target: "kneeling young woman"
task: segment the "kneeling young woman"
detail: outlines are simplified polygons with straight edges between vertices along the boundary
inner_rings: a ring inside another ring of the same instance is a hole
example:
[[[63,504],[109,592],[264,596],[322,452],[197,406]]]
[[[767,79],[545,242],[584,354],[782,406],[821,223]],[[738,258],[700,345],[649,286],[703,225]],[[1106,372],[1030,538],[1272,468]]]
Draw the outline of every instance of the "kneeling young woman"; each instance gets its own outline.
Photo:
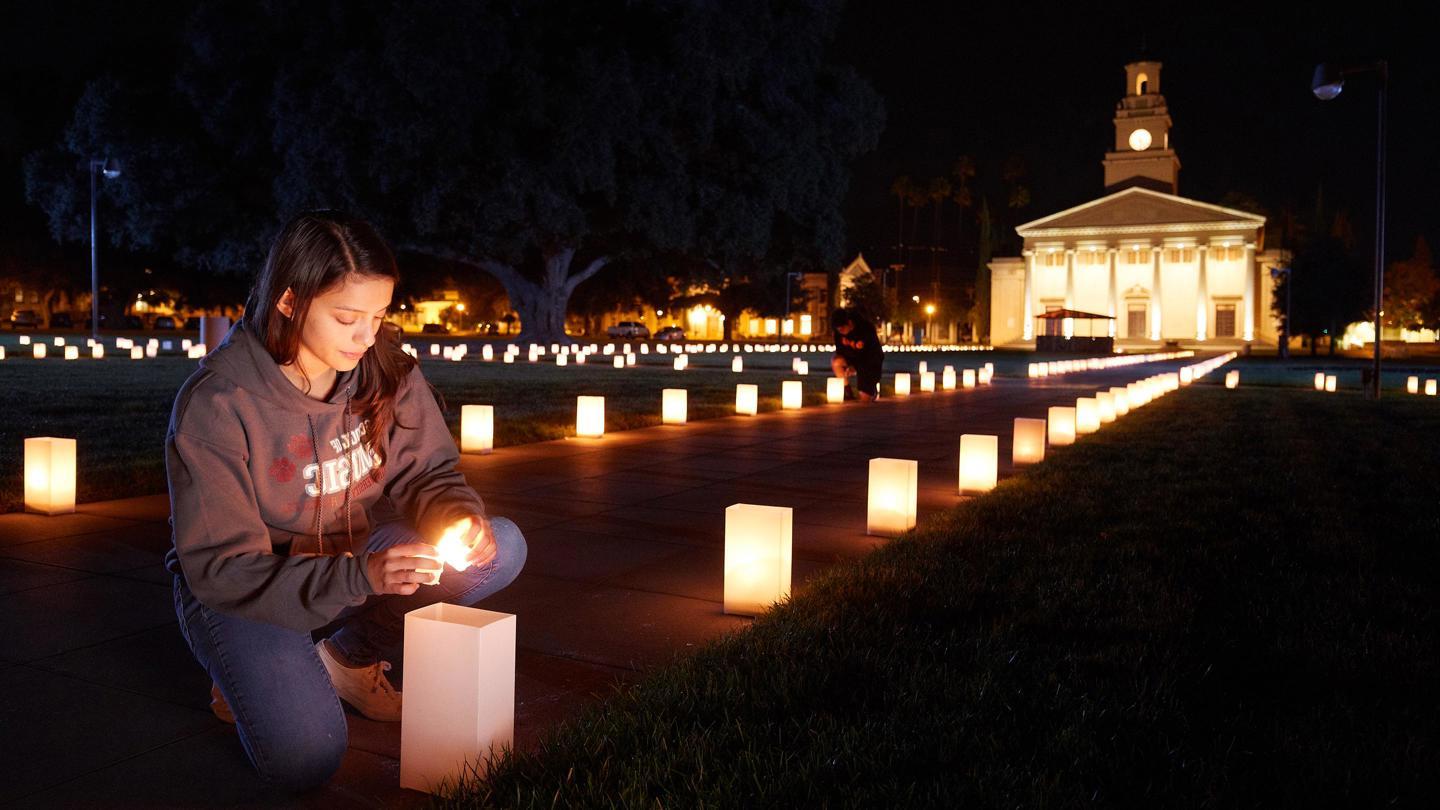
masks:
[[[311,212],[291,220],[277,239],[247,301],[245,315],[182,386],[174,404],[166,444],[174,546],[167,556],[181,630],[192,652],[213,679],[212,706],[217,715],[236,724],[243,749],[262,778],[296,790],[323,783],[338,768],[348,740],[342,700],[373,720],[399,721],[402,696],[384,674],[402,652],[403,614],[436,602],[471,605],[512,583],[526,560],[526,542],[513,522],[487,516],[482,500],[456,469],[457,450],[434,393],[414,360],[402,351],[398,327],[385,323],[398,275],[393,254],[369,224],[334,212]],[[464,571],[444,568],[432,543],[448,529],[459,529],[471,548]],[[321,627],[335,631],[315,641]]]

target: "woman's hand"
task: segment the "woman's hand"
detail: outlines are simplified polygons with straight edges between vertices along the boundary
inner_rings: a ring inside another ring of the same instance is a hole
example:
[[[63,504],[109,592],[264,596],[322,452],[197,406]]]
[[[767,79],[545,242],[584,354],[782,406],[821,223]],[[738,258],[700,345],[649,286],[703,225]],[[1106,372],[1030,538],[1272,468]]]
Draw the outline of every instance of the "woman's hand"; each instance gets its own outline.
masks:
[[[434,584],[438,582],[442,564],[434,546],[424,543],[407,543],[393,546],[370,554],[366,564],[366,573],[373,590],[378,594],[409,595],[415,593],[421,584]]]
[[[469,523],[461,535],[461,539],[470,549],[467,559],[468,564],[474,566],[484,566],[493,561],[498,551],[494,538],[493,531],[488,517],[481,515],[476,515],[463,519]]]

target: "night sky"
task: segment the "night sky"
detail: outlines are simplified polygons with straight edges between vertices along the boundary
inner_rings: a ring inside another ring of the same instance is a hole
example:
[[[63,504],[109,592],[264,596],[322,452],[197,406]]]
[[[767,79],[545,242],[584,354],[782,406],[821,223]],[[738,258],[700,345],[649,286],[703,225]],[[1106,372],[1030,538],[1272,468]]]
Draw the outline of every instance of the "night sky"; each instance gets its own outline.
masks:
[[[1308,88],[1317,61],[1366,62],[1385,57],[1391,65],[1389,133],[1389,240],[1391,258],[1408,256],[1418,232],[1434,243],[1440,232],[1429,201],[1440,177],[1436,104],[1440,64],[1431,54],[1432,25],[1412,16],[1379,13],[1320,14],[1317,6],[1286,8],[1176,4],[1130,4],[1146,13],[1093,16],[1093,4],[955,3],[931,4],[858,0],[848,6],[840,48],[886,99],[889,125],[878,150],[859,162],[847,210],[851,242],[871,255],[881,255],[895,240],[898,204],[887,194],[891,181],[902,173],[920,180],[946,171],[959,153],[976,157],[982,186],[998,186],[999,164],[1011,154],[1020,153],[1028,164],[1033,201],[1021,220],[1034,219],[1102,195],[1102,158],[1113,142],[1113,109],[1124,93],[1124,64],[1143,55],[1163,63],[1162,87],[1174,124],[1170,139],[1181,160],[1180,195],[1216,203],[1230,191],[1245,193],[1271,209],[1289,205],[1306,214],[1322,184],[1326,205],[1348,210],[1368,256],[1374,213],[1376,85],[1363,77],[1350,80],[1340,98],[1320,103]],[[1354,4],[1351,9],[1382,9],[1383,4]],[[1002,202],[994,187],[990,204]]]
[[[1094,17],[1083,4],[1032,6],[1014,3],[909,3],[892,0],[856,0],[847,6],[835,57],[854,65],[886,99],[888,126],[878,149],[858,162],[846,210],[851,250],[864,250],[876,265],[889,262],[898,209],[889,184],[902,173],[921,181],[948,171],[957,156],[969,153],[979,165],[977,187],[999,206],[999,164],[1013,154],[1025,158],[1033,201],[1019,219],[1034,219],[1101,195],[1101,159],[1111,142],[1113,109],[1123,92],[1123,64],[1143,55],[1163,62],[1162,86],[1174,123],[1171,142],[1181,158],[1180,194],[1215,203],[1232,190],[1245,193],[1270,208],[1289,206],[1304,214],[1322,184],[1328,206],[1348,210],[1367,254],[1374,213],[1375,91],[1370,80],[1354,78],[1337,101],[1319,103],[1308,91],[1315,62],[1388,58],[1391,64],[1389,233],[1392,259],[1407,256],[1419,232],[1436,244],[1440,231],[1427,200],[1440,179],[1435,101],[1440,65],[1421,45],[1433,36],[1426,21],[1378,11],[1313,17],[1313,10],[1212,6]],[[0,37],[0,212],[5,230],[43,231],[43,218],[24,205],[19,163],[23,155],[58,138],[85,80],[97,74],[162,63],[173,53],[187,2],[100,5],[56,0],[10,6]]]

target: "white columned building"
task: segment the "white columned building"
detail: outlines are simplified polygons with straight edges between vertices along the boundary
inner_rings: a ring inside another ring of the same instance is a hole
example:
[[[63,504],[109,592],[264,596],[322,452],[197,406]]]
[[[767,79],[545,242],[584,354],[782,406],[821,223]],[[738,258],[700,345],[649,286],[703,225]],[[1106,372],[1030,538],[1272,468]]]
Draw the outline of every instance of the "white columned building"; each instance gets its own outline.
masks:
[[[1279,324],[1272,310],[1271,268],[1289,263],[1288,252],[1264,249],[1264,216],[1177,196],[1180,162],[1170,143],[1171,120],[1160,87],[1160,62],[1137,62],[1126,66],[1126,94],[1115,110],[1115,148],[1102,161],[1107,195],[1016,227],[1023,240],[1022,256],[998,258],[991,262],[991,344],[1033,346],[1037,330],[1053,329],[1068,338],[1076,332],[1070,317],[1057,324],[1036,317],[1060,309],[1113,317],[1107,332],[1121,348],[1145,348],[1167,343],[1234,348],[1250,342],[1276,344]],[[1097,323],[1092,334],[1106,335]]]

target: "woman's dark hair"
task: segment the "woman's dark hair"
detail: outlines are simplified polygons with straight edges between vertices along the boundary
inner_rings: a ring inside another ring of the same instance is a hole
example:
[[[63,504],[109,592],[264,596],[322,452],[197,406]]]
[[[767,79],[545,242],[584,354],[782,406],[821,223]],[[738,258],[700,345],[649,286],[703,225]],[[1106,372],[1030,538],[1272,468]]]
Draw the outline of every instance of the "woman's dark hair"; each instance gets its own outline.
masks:
[[[246,303],[244,322],[279,366],[296,361],[302,328],[313,299],[342,285],[348,277],[386,278],[398,283],[399,274],[394,255],[374,228],[367,222],[339,212],[324,210],[302,213],[288,222],[276,239]],[[352,401],[361,422],[368,420],[374,449],[384,460],[386,439],[394,416],[394,401],[401,383],[417,363],[401,349],[401,328],[383,321],[372,346],[363,356],[357,368],[356,386]],[[293,317],[285,317],[276,306],[288,289],[293,292]],[[378,464],[372,474],[377,479],[381,472]]]
[[[837,327],[854,324],[854,317],[851,309],[842,307],[834,310],[831,317],[831,327]]]

